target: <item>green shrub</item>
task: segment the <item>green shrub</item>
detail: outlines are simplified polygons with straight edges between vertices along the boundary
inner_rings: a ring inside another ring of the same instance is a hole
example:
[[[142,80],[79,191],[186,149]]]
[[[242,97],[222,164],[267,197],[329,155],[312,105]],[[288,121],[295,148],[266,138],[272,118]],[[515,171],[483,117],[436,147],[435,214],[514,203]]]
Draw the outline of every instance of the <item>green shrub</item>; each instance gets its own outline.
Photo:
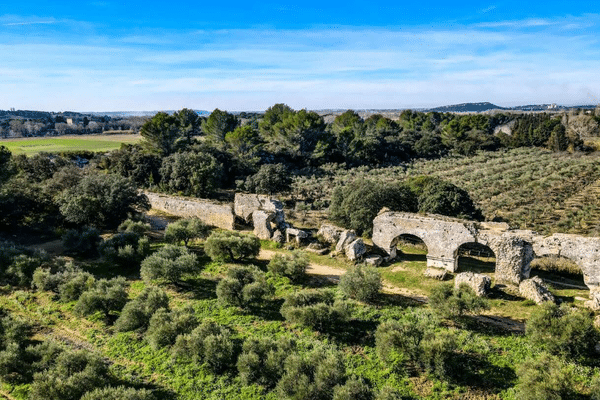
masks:
[[[202,197],[210,196],[219,186],[223,171],[223,167],[211,154],[203,152],[190,152],[176,153],[164,158],[160,167],[161,183],[163,190],[191,196]]]
[[[94,390],[85,394],[80,400],[151,400],[156,399],[150,390],[142,389],[127,388],[123,386],[119,386],[117,387],[108,387]]]
[[[343,359],[337,351],[319,346],[305,353],[298,353],[292,354],[286,359],[284,368],[285,372],[279,381],[276,388],[278,394],[280,398],[297,400],[308,399],[331,399],[333,395],[334,387],[343,382],[345,371]]]
[[[600,375],[597,374],[592,378],[590,386],[591,399],[594,400],[600,400]]]
[[[370,267],[362,265],[356,265],[347,270],[347,272],[340,277],[339,287],[342,292],[351,298],[363,301],[369,301],[374,299],[377,297],[382,286],[380,272],[374,267]]]
[[[456,364],[456,339],[455,334],[451,331],[442,331],[431,333],[424,337],[420,344],[421,352],[419,356],[421,369],[432,374],[440,379],[447,379],[452,376],[455,376],[458,369],[464,366]]]
[[[33,273],[32,286],[39,290],[51,291],[60,295],[62,301],[68,301],[77,300],[82,293],[92,287],[94,283],[94,278],[92,274],[83,271],[78,267],[69,262],[65,264],[56,264],[46,267],[37,268]]]
[[[523,363],[517,368],[518,382],[515,388],[516,396],[519,400],[564,400],[576,398],[577,394],[574,388],[576,387],[573,365],[566,364],[563,360],[558,357],[550,355],[546,353],[542,353],[537,358],[528,360]]]
[[[168,224],[165,231],[165,240],[172,243],[177,244],[183,241],[186,247],[191,239],[200,238],[207,238],[211,228],[198,218],[190,218],[188,219],[181,219],[175,222]]]
[[[62,274],[62,278],[66,278],[58,287],[58,291],[61,301],[67,302],[70,301],[78,300],[83,293],[93,288],[96,284],[95,278],[92,274],[79,270],[74,270],[68,277],[66,274]]]
[[[229,330],[209,320],[205,320],[196,328],[191,333],[178,336],[175,344],[173,348],[173,357],[190,359],[197,364],[204,363],[215,373],[219,373],[233,366],[235,362],[236,349]]]
[[[370,388],[363,379],[355,376],[353,376],[349,379],[348,379],[344,385],[339,385],[334,388],[333,400],[373,400],[373,394]]]
[[[106,365],[100,357],[94,354],[84,350],[77,350],[75,351],[65,351],[59,354],[53,366],[49,369],[43,372],[35,374],[30,390],[28,399],[32,400],[79,400],[85,393],[105,385],[108,378],[108,370]]]
[[[400,183],[386,183],[361,179],[346,185],[337,187],[333,192],[329,209],[330,219],[344,227],[355,230],[360,235],[372,235],[372,222],[382,208],[386,207],[394,211],[400,211],[417,212],[417,200],[408,187]]]
[[[151,286],[144,289],[139,296],[127,303],[123,308],[119,317],[116,321],[114,326],[116,331],[124,332],[136,330],[145,331],[148,327],[151,316],[160,308],[164,308],[168,309],[169,305],[169,300],[167,294],[162,290],[156,287]]]
[[[245,385],[258,384],[263,386],[268,389],[273,388],[284,373],[284,364],[287,357],[295,348],[295,343],[289,339],[283,338],[278,339],[277,341],[268,337],[249,337],[243,344],[242,352],[238,358],[237,367],[240,378]]]
[[[272,288],[267,282],[264,273],[254,266],[235,266],[229,268],[227,272],[227,276],[219,282],[216,289],[217,297],[222,304],[246,308],[259,304],[264,297],[272,293]]]
[[[150,205],[146,196],[138,191],[137,187],[130,180],[114,174],[90,174],[84,176],[75,186],[68,188],[59,195],[56,200],[62,214],[68,222],[83,225],[89,225],[99,228],[115,228],[123,221],[133,215],[137,215],[140,211],[149,209]]]
[[[102,279],[98,280],[92,288],[82,293],[74,309],[75,312],[81,315],[89,315],[97,312],[101,312],[107,321],[111,313],[121,311],[127,302],[128,296],[126,289],[127,285],[126,281],[124,277],[118,277],[110,280]]]
[[[245,190],[252,193],[266,194],[270,195],[274,193],[281,193],[289,190],[291,182],[290,175],[286,167],[282,164],[262,164],[257,173],[247,178],[245,182]]]
[[[175,343],[177,336],[189,333],[198,325],[198,321],[195,315],[193,308],[189,307],[181,310],[174,310],[170,311],[163,308],[157,310],[150,319],[148,328],[145,334],[146,339],[153,349],[157,350],[161,347],[169,346]]]
[[[377,394],[375,398],[375,400],[402,400],[406,399],[401,393],[398,389],[390,386],[384,386]]]
[[[196,254],[189,252],[186,247],[170,245],[166,245],[142,261],[141,265],[140,274],[142,278],[146,283],[156,279],[165,281],[171,283],[175,283],[179,281],[184,274],[189,273],[198,272],[200,269]]]
[[[34,271],[43,264],[46,262],[45,257],[38,255],[32,255],[20,254],[13,258],[11,263],[4,272],[10,283],[19,286],[28,286],[31,284]]]
[[[483,216],[467,192],[453,184],[436,177],[424,176],[419,176],[408,179],[406,183],[417,198],[418,204],[418,211],[421,213],[439,214],[449,216],[475,220],[482,220]]]
[[[131,219],[127,219],[117,227],[119,232],[129,232],[134,233],[141,236],[147,232],[151,230],[151,225],[142,221],[135,221]]]
[[[136,268],[144,258],[148,256],[150,252],[149,238],[141,237],[138,233],[125,231],[117,234],[102,242],[99,248],[100,254],[109,262],[117,265],[121,267]]]
[[[489,304],[487,300],[476,295],[472,288],[463,283],[456,289],[451,283],[442,283],[432,288],[428,303],[434,312],[444,318],[448,318],[453,319],[461,317],[467,314],[476,314],[484,310],[489,309]]]
[[[410,309],[400,319],[383,322],[378,326],[375,337],[377,354],[381,360],[395,371],[399,372],[403,369],[405,361],[416,367],[420,366],[420,358],[422,354],[422,342],[433,335],[436,329],[439,324],[436,317],[426,310]]]
[[[558,306],[553,303],[544,303],[535,309],[526,324],[526,335],[533,346],[546,350],[550,353],[576,359],[594,356],[596,344],[599,338],[598,332],[594,326],[592,316],[589,311],[572,308],[565,304]]]
[[[333,292],[328,290],[313,290],[309,289],[300,291],[287,295],[280,311],[281,313],[288,322],[304,325],[320,331],[327,330],[343,323],[349,319],[349,310],[347,306],[343,301],[335,300],[335,296]]]
[[[268,265],[268,270],[274,274],[281,275],[287,277],[293,282],[297,282],[305,277],[306,269],[309,264],[309,260],[305,253],[297,251],[294,251],[290,254],[276,254],[271,260]]]
[[[63,245],[67,254],[72,254],[89,257],[97,255],[98,250],[98,246],[102,239],[101,238],[98,230],[91,227],[85,227],[81,230],[73,229],[69,230],[63,235],[62,240]]]
[[[243,234],[232,231],[214,231],[208,238],[205,243],[204,249],[211,259],[218,261],[239,261],[243,259],[254,258],[260,253],[260,241],[255,235]]]

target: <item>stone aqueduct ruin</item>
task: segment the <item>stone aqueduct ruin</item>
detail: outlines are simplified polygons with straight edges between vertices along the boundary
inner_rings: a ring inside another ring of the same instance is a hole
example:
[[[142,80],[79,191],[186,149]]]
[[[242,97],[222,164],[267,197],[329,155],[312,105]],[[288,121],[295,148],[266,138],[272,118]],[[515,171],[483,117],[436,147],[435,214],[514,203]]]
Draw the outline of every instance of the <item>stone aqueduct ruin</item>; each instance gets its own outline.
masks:
[[[565,257],[575,262],[582,270],[584,282],[590,290],[590,297],[596,300],[595,308],[600,308],[600,238],[558,233],[548,237],[541,236],[532,231],[510,229],[506,223],[477,222],[452,218],[436,215],[426,215],[386,211],[382,211],[373,221],[373,244],[383,250],[392,258],[396,256],[398,242],[405,235],[417,236],[427,247],[427,266],[454,272],[458,269],[459,250],[462,245],[476,243],[489,247],[496,255],[495,282],[517,285],[523,280],[529,278],[531,261],[537,256],[555,255]],[[260,238],[271,238],[279,230],[290,240],[290,234],[298,240],[303,232],[285,223],[282,204],[266,196],[253,194],[236,194],[234,203],[215,203],[207,200],[184,198],[146,192],[153,208],[184,217],[197,217],[211,225],[230,230],[235,229],[236,216],[254,225],[254,231]]]
[[[532,231],[510,229],[506,223],[477,222],[457,219],[436,215],[425,215],[388,211],[380,213],[373,221],[373,244],[384,250],[393,258],[396,254],[396,245],[403,235],[410,235],[418,237],[424,242],[428,249],[427,260],[427,267],[442,268],[454,273],[457,269],[459,248],[465,244],[476,243],[488,246],[496,255],[496,266],[495,273],[496,281],[516,285],[529,277],[531,261],[537,256],[555,255],[565,257],[572,260],[581,268],[585,283],[592,293],[600,293],[600,238],[558,233],[548,237],[541,236]]]

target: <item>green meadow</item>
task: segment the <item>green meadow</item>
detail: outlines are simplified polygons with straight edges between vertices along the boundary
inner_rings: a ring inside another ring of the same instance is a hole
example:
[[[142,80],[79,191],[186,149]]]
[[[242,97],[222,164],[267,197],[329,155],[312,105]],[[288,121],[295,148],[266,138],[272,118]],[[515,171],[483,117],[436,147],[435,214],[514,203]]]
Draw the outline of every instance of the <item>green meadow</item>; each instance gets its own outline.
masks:
[[[0,145],[6,147],[15,155],[21,154],[32,155],[42,152],[48,152],[57,153],[65,151],[86,151],[101,152],[114,150],[120,148],[122,143],[131,144],[136,143],[142,138],[138,135],[88,135],[74,136],[29,138],[15,139],[4,139],[0,140]]]

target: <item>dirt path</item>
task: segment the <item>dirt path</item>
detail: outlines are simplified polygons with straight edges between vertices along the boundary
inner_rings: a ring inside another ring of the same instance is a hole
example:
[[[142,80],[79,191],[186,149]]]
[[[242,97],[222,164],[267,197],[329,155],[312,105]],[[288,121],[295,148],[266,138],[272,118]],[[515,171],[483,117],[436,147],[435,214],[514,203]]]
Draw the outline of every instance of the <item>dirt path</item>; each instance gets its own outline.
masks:
[[[347,272],[343,269],[314,263],[310,263],[306,272],[311,275],[315,276],[319,276],[329,280],[338,284],[340,276]],[[416,301],[424,303],[427,302],[427,297],[417,292],[395,286],[388,282],[384,281],[382,291],[386,293],[397,294],[410,298]],[[278,252],[274,251],[261,249],[258,259],[269,260]]]

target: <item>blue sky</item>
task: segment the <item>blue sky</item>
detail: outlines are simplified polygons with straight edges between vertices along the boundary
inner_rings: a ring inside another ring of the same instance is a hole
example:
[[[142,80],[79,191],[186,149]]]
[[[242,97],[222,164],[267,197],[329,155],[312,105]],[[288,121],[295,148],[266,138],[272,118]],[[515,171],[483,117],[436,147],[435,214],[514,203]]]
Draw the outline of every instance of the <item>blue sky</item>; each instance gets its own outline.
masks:
[[[185,107],[197,109],[262,110],[280,101],[294,108],[392,108],[425,107],[466,102],[488,101],[504,106],[538,103],[581,104],[600,104],[600,11],[593,1],[527,3],[514,1],[480,2],[341,2],[309,1],[293,3],[278,2],[88,1],[78,1],[52,1],[0,2],[0,109],[19,109],[95,111],[177,109]]]

